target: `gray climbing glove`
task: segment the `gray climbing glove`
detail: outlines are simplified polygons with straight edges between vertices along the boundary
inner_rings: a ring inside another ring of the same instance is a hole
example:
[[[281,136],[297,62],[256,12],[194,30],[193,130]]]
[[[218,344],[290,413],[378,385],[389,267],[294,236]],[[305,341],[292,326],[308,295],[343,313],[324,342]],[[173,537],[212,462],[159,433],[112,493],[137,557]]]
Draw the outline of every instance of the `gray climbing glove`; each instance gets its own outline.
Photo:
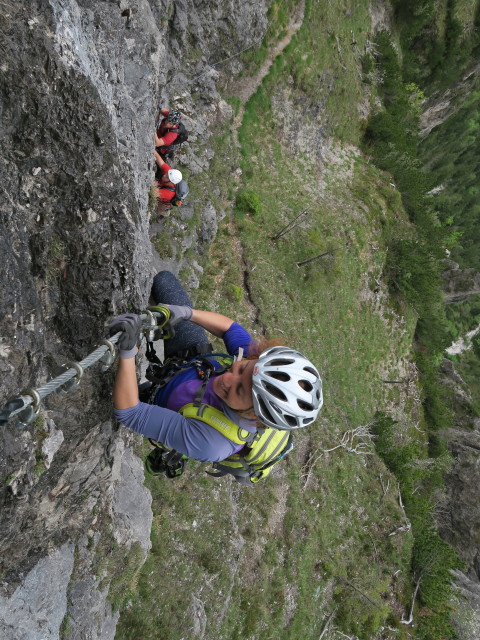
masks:
[[[163,307],[167,307],[170,311],[170,317],[168,323],[170,327],[173,327],[183,320],[190,320],[192,316],[192,308],[188,306],[170,305],[161,303]]]
[[[113,319],[108,326],[110,336],[119,332],[123,332],[118,341],[119,354],[120,358],[126,359],[135,357],[137,350],[137,343],[142,327],[142,321],[139,315],[131,313],[125,313]]]

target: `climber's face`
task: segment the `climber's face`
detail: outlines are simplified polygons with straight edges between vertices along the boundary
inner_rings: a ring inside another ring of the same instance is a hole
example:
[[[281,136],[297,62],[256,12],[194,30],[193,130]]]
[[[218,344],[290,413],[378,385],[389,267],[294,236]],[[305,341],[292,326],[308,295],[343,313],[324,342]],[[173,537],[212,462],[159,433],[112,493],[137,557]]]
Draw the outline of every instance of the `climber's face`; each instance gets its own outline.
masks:
[[[231,408],[238,411],[245,411],[251,409],[253,414],[252,378],[253,370],[256,360],[243,360],[233,364],[230,370],[214,378],[213,383],[213,391]]]
[[[167,173],[163,174],[160,179],[160,184],[162,185],[169,184],[170,182],[168,175],[168,171]]]

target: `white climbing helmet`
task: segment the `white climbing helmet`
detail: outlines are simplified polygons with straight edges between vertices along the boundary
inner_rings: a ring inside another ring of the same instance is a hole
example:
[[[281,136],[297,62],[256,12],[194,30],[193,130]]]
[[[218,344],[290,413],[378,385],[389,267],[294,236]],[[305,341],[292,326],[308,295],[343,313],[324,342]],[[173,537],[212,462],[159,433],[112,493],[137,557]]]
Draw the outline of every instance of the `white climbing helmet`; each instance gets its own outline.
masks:
[[[182,181],[182,173],[178,170],[174,169],[170,169],[168,172],[168,177],[171,182],[176,185]]]
[[[285,347],[280,346],[270,348],[261,354],[253,370],[253,386],[252,391],[255,414],[266,425],[277,429],[288,430],[302,428],[314,422],[323,403],[322,382],[317,368],[299,352]]]

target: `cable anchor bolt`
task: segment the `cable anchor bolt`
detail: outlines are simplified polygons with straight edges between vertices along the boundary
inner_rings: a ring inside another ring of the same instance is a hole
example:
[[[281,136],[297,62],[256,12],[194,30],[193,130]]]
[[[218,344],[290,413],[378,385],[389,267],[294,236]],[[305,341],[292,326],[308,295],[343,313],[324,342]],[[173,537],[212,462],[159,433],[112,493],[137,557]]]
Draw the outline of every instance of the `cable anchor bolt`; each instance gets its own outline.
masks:
[[[106,345],[108,348],[105,353],[101,358],[99,362],[102,364],[101,371],[104,372],[108,370],[114,362],[116,354],[115,350],[115,346],[110,340],[104,339],[101,343],[102,345]]]
[[[29,388],[24,390],[21,395],[30,396],[32,399],[32,403],[29,405],[18,414],[17,425],[21,428],[23,428],[30,424],[37,419],[40,414],[41,402],[41,398],[39,394],[34,388]]]
[[[72,361],[64,364],[62,367],[65,372],[72,368],[76,370],[76,375],[70,380],[64,383],[57,391],[59,394],[63,395],[70,391],[74,389],[79,385],[84,373],[83,369],[79,363]]]

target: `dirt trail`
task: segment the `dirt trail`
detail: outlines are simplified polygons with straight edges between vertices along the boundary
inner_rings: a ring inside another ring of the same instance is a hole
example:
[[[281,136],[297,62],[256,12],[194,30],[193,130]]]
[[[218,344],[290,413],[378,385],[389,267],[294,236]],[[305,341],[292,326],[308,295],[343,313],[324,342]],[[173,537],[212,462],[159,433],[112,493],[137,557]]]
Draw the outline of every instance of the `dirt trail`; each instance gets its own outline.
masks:
[[[281,54],[303,22],[305,10],[305,0],[301,0],[289,24],[285,37],[271,50],[263,64],[254,76],[239,79],[229,87],[229,93],[239,98],[241,102],[241,107],[233,122],[232,132],[234,143],[239,148],[238,132],[243,120],[246,104],[264,80],[277,56]],[[235,224],[232,211],[230,215],[229,224],[232,239],[233,251],[238,263],[242,265],[243,279],[243,286],[245,294],[245,300],[251,320],[265,333],[265,328],[260,319],[260,311],[251,298],[249,282],[250,269],[243,256],[243,249],[238,236],[235,232]]]
[[[290,43],[293,36],[303,23],[305,8],[305,0],[301,0],[290,22],[285,36],[270,52],[258,72],[254,76],[242,78],[233,83],[229,88],[229,92],[240,99],[241,105],[239,112],[236,116],[233,123],[235,145],[239,146],[237,132],[242,123],[244,115],[244,108],[246,104],[256,91],[268,73],[276,57],[281,54],[284,49]]]
[[[303,23],[305,7],[305,0],[301,0],[290,22],[285,36],[271,51],[255,76],[247,78],[242,78],[238,80],[230,86],[229,92],[237,97],[241,100],[242,106],[244,106],[260,85],[268,73],[274,60],[285,48],[290,43],[293,36]],[[243,118],[243,108],[236,118],[239,122],[235,125],[237,129]]]

